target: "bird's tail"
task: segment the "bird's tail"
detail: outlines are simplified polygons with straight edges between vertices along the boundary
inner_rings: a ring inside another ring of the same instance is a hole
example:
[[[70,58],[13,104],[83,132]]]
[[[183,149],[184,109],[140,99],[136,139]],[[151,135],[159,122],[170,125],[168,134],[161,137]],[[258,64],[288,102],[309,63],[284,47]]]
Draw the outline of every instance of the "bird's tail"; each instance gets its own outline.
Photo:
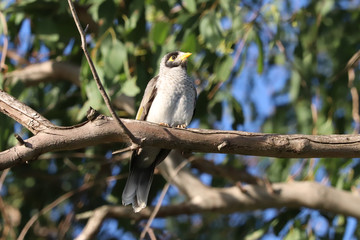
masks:
[[[122,201],[123,205],[127,205],[132,204],[134,211],[138,212],[147,206],[146,205],[153,177],[155,167],[162,161],[164,160],[171,150],[167,149],[143,148],[141,152],[133,151],[130,163],[130,169],[129,176],[126,183],[122,196]],[[147,161],[152,163],[149,165],[143,164]],[[152,160],[144,160],[147,158],[154,159]]]
[[[123,205],[127,205],[132,204],[134,212],[138,212],[145,208],[147,202],[148,196],[152,182],[155,164],[151,164],[148,168],[141,168],[134,166],[130,171],[122,196],[122,201]]]

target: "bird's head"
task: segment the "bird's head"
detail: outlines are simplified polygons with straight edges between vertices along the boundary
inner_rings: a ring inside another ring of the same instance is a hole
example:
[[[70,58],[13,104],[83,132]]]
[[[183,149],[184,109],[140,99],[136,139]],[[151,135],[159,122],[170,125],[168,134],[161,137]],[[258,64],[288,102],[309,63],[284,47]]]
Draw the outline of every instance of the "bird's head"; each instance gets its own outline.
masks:
[[[189,57],[192,53],[187,52],[175,51],[173,52],[171,52],[165,55],[161,61],[160,67],[160,71],[168,69],[169,70],[173,68],[182,68],[186,70],[188,56]]]

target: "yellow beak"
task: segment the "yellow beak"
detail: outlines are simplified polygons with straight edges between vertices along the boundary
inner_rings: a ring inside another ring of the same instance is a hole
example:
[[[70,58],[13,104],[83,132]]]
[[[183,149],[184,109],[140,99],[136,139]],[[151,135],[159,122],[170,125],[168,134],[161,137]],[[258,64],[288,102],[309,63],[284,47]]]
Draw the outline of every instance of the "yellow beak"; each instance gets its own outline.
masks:
[[[183,53],[180,57],[179,55],[179,59],[182,61],[184,61],[191,55],[193,54],[189,52],[185,52],[187,53]]]

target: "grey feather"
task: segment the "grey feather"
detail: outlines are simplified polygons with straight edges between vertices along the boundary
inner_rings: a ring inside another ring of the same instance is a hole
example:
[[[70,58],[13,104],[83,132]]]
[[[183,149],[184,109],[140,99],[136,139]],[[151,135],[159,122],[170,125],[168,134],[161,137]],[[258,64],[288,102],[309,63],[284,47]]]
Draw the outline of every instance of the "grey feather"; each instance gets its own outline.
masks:
[[[135,212],[139,212],[143,208],[145,207],[147,202],[148,196],[153,178],[154,169],[158,164],[164,160],[171,150],[165,149],[149,148],[145,148],[138,154],[135,150],[133,153],[131,159],[129,176],[124,189],[122,197],[122,201],[123,205],[127,205],[132,204]],[[154,158],[155,160],[148,166],[144,165],[144,156],[151,151],[158,151]]]
[[[156,86],[159,76],[155,76],[157,77],[152,78],[147,85],[141,102],[140,105],[138,112],[136,116],[136,120],[146,120],[149,110],[153,101],[156,96],[157,89]]]
[[[186,68],[186,60],[189,54],[180,52],[173,52],[164,56],[161,61],[159,75],[150,80],[145,90],[136,118],[138,120],[143,120],[158,123],[165,123],[172,127],[180,125],[185,126],[191,121],[196,101],[196,90],[192,79],[187,75]],[[124,205],[132,204],[134,211],[138,212],[146,206],[155,168],[158,164],[164,160],[171,150],[152,147],[145,147],[137,150],[132,153],[129,176],[124,189],[122,197],[122,201]]]

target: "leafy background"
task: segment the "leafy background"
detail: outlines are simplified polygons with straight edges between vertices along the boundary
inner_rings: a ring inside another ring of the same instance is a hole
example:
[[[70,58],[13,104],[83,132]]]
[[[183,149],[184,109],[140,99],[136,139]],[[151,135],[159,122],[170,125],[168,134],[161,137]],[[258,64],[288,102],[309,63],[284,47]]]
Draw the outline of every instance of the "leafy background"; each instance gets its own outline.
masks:
[[[347,66],[349,60],[360,49],[360,0],[289,1],[283,0],[264,1],[200,0],[169,1],[139,0],[80,0],[75,3],[84,27],[88,23],[87,41],[99,75],[113,100],[125,95],[135,100],[133,108],[138,106],[147,82],[157,73],[159,60],[165,53],[176,50],[193,52],[188,69],[195,80],[199,94],[196,114],[190,127],[273,133],[329,134],[336,133],[359,133],[359,127],[357,90],[359,86],[359,63],[350,67],[355,74],[354,78],[349,77]],[[8,36],[4,35],[4,22],[2,26],[1,45],[8,39],[10,54],[6,60],[8,73],[32,64],[51,60],[66,61],[80,67],[80,86],[63,79],[43,82],[33,85],[7,79],[6,74],[0,75],[1,87],[58,125],[74,125],[85,119],[87,109],[91,106],[104,114],[108,113],[94,82],[80,46],[80,40],[66,1],[41,0],[1,1],[0,5],[7,22]],[[49,238],[73,238],[81,232],[86,222],[78,221],[67,225],[67,230],[60,234],[60,226],[75,214],[106,204],[120,204],[128,166],[126,159],[111,159],[111,152],[122,147],[115,144],[92,147],[75,151],[45,154],[37,161],[12,168],[8,174],[0,193],[6,205],[22,217],[14,231],[17,235],[32,216],[57,198],[93,180],[96,184],[63,201],[48,213],[41,216],[27,237],[33,239],[42,239],[39,229],[47,229]],[[290,209],[285,208],[232,214],[199,214],[155,220],[152,225],[160,239],[238,239],[242,238],[251,239],[353,239],[360,238],[359,222],[354,218],[308,209]],[[218,164],[244,169],[256,176],[269,178],[272,182],[299,180],[313,180],[345,190],[359,191],[360,159],[279,159],[263,157],[205,154],[205,158]],[[104,222],[98,235],[98,239],[136,239],[144,225],[143,221],[134,223],[127,219],[109,219]],[[26,139],[32,134],[4,115],[0,115],[0,148],[4,151],[15,144],[14,131]],[[232,183],[192,169],[205,184],[222,187]],[[151,190],[150,203],[154,205],[165,182],[161,176],[156,176]],[[182,197],[176,188],[172,187],[165,198],[164,204],[181,201]],[[118,108],[120,117],[134,118],[134,112]],[[109,176],[117,176],[116,180],[109,180]]]

